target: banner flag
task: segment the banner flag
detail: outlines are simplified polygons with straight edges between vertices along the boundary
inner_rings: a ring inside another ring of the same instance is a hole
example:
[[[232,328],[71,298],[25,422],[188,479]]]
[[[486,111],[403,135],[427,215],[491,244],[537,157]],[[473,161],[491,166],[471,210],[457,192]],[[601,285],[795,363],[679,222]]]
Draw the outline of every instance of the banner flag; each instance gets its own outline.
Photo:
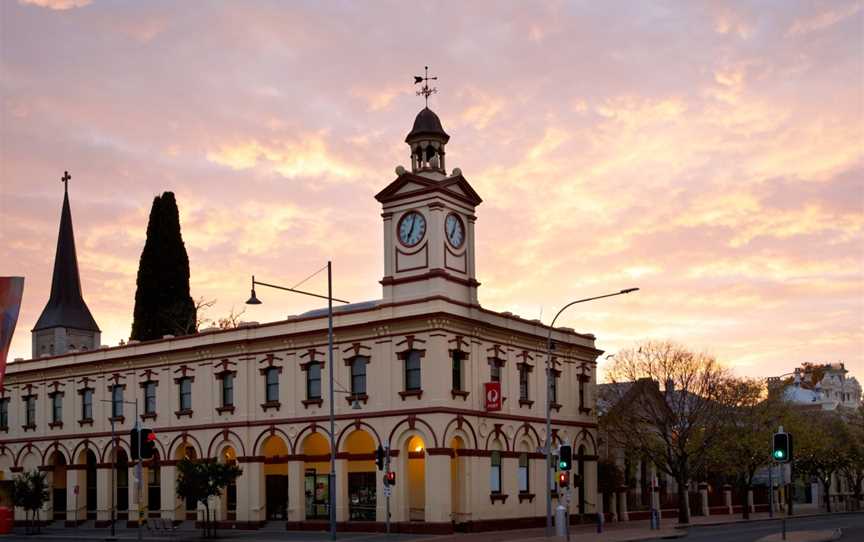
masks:
[[[22,300],[24,284],[24,277],[0,277],[0,386],[2,386],[5,374],[8,353],[16,325]]]

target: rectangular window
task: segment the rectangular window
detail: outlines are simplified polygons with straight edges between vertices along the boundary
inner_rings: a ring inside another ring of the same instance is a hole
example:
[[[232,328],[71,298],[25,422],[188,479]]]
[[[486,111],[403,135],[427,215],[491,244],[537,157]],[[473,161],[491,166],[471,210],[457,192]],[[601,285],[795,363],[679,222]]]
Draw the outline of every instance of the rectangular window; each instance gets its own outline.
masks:
[[[463,391],[462,375],[463,365],[463,359],[464,353],[455,349],[452,353],[452,385],[451,389],[454,391]]]
[[[123,415],[124,406],[123,402],[124,398],[124,391],[123,387],[119,385],[112,386],[112,417],[122,417]]]
[[[557,492],[557,476],[558,456],[552,455],[552,465],[549,471],[549,479],[550,489],[553,493]]]
[[[529,458],[527,453],[522,453],[519,455],[518,474],[518,489],[520,493],[527,493],[530,491],[529,472]]]
[[[60,393],[56,393],[51,396],[52,406],[52,423],[62,423],[62,396]]]
[[[32,396],[28,396],[24,398],[25,402],[25,425],[29,427],[35,427],[36,423],[36,398]]]
[[[420,352],[416,350],[412,350],[407,353],[405,364],[405,391],[415,391],[421,389],[421,359]]]
[[[307,399],[312,400],[321,398],[321,364],[318,362],[311,362],[308,367],[307,372]]]
[[[502,492],[501,467],[501,455],[499,451],[494,451],[491,453],[490,488],[492,493],[498,494]]]
[[[529,372],[527,366],[523,365],[519,367],[519,385],[520,401],[529,401]]]
[[[265,398],[266,402],[279,402],[279,367],[269,367],[266,371],[266,383]]]
[[[5,398],[0,400],[0,428],[4,429],[8,428],[8,411],[9,399]]]
[[[501,368],[497,361],[495,360],[490,362],[490,382],[501,382]]]
[[[557,396],[558,380],[558,375],[553,372],[551,376],[550,387],[550,402],[554,404],[557,403],[558,395]]]
[[[192,409],[192,379],[189,377],[184,377],[179,380],[179,407],[180,411],[187,411]]]
[[[93,420],[93,389],[85,389],[82,393],[82,420]]]
[[[369,358],[361,356],[357,356],[351,362],[351,393],[354,395],[366,395],[366,371]]]
[[[234,406],[234,373],[225,373],[222,377],[222,407],[230,407]]]
[[[157,387],[156,382],[148,382],[145,383],[144,390],[145,399],[144,408],[144,413],[148,415],[156,415],[156,404],[157,400],[156,395],[156,389]]]

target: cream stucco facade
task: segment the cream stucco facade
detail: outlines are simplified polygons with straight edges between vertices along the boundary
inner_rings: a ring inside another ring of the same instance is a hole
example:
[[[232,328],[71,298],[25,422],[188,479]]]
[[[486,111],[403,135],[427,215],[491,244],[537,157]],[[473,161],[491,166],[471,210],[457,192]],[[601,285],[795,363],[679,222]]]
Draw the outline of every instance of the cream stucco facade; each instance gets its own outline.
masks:
[[[433,531],[540,524],[545,516],[545,494],[551,486],[545,467],[546,336],[550,329],[538,322],[484,309],[478,304],[474,257],[475,208],[481,201],[458,170],[449,176],[443,169],[444,138],[415,125],[412,138],[412,172],[397,171],[398,178],[381,192],[385,255],[382,300],[337,308],[334,317],[334,355],[336,419],[336,516],[341,528],[380,529],[385,518],[384,486],[373,459],[377,446],[388,446],[396,481],[391,500],[391,518],[397,529]],[[1,397],[7,413],[0,428],[0,469],[5,480],[24,470],[46,470],[52,489],[46,517],[75,522],[91,519],[106,525],[114,507],[133,517],[137,508],[128,438],[136,413],[127,403],[115,418],[119,467],[115,464],[111,434],[112,398],[137,402],[142,424],[156,431],[158,458],[145,463],[143,502],[148,514],[178,520],[201,514],[175,496],[176,462],[184,457],[237,461],[244,472],[214,505],[220,520],[251,529],[268,522],[284,522],[290,528],[320,527],[326,514],[330,445],[327,384],[327,315],[319,309],[284,321],[34,359],[10,364]],[[557,386],[552,415],[552,441],[574,446],[574,470],[582,473],[584,501],[573,505],[573,513],[594,514],[596,499],[596,350],[594,337],[560,327],[551,333],[556,345],[552,372]],[[503,400],[501,411],[486,411],[483,383],[499,379]],[[440,159],[424,162],[424,137],[437,142]],[[424,231],[418,234],[419,217],[406,224],[411,212],[423,215]]]

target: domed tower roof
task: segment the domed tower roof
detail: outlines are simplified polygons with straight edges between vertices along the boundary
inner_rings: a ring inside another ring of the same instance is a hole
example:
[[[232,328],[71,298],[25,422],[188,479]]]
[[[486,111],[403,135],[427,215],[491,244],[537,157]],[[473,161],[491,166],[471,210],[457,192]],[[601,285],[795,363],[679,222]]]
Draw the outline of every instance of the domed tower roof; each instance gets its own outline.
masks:
[[[406,144],[421,138],[439,139],[444,143],[448,142],[450,137],[444,130],[441,122],[437,114],[427,107],[426,107],[417,114],[411,132],[405,137]]]

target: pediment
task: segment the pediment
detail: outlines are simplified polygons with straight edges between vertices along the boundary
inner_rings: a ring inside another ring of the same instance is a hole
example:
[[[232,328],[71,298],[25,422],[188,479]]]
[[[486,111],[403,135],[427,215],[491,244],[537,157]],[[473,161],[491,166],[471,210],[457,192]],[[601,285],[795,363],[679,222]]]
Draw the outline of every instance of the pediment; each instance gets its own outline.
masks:
[[[378,201],[382,203],[394,201],[406,197],[438,192],[448,194],[473,206],[478,205],[483,201],[461,174],[438,181],[409,173],[404,173],[393,181],[385,188],[375,196]]]

